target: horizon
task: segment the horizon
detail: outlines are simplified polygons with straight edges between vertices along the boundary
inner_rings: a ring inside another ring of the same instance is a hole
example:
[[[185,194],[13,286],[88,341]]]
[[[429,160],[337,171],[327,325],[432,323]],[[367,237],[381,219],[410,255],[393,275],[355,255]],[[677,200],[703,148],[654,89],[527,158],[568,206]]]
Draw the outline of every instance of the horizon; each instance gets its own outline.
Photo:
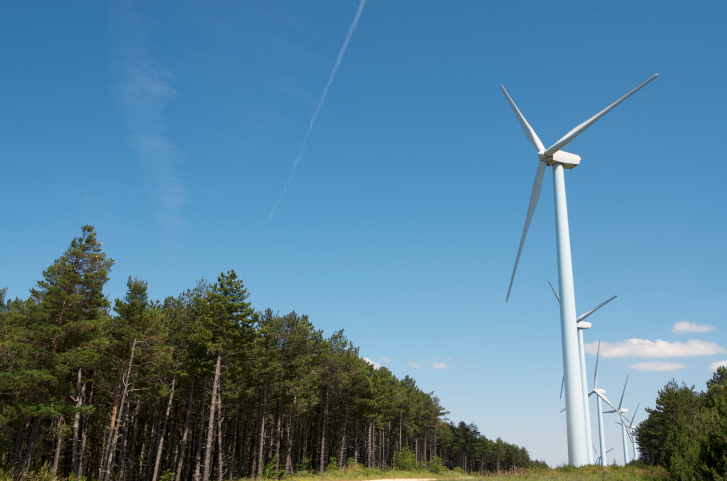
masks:
[[[41,9],[14,3],[0,22],[5,42],[2,121],[7,235],[0,241],[0,287],[8,286],[8,297],[24,297],[85,224],[95,225],[106,253],[116,260],[106,292],[111,299],[124,296],[128,276],[147,280],[150,298],[164,299],[233,268],[244,281],[254,309],[305,314],[328,335],[343,328],[365,359],[384,366],[400,379],[409,373],[424,392],[434,391],[455,420],[475,423],[486,437],[520,445],[553,467],[567,462],[564,404],[558,397],[562,368],[558,305],[547,281],[558,289],[552,183],[549,168],[521,257],[509,302],[505,300],[538,160],[501,90],[503,85],[546,147],[656,72],[660,77],[610,112],[565,148],[582,157],[579,166],[565,173],[578,316],[612,296],[619,296],[588,319],[594,326],[585,332],[587,380],[592,387],[597,343],[602,340],[598,382],[613,403],[630,375],[623,403],[640,423],[660,390],[672,378],[702,390],[717,366],[727,362],[724,322],[727,257],[723,182],[727,169],[720,159],[725,95],[718,58],[727,46],[718,22],[727,6],[713,1],[706,11],[665,3],[554,4],[549,5],[350,2],[283,3],[141,4],[120,1],[88,5],[81,13],[50,3]],[[620,427],[605,417],[610,458],[622,463]],[[598,426],[592,401],[591,422],[597,447]]]

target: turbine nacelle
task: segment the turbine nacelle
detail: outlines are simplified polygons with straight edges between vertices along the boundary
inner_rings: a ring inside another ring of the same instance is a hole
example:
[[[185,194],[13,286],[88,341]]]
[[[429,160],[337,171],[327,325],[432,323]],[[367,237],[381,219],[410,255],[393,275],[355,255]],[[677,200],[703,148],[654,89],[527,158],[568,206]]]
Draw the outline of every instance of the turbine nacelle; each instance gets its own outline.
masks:
[[[592,326],[593,325],[589,322],[584,321],[580,321],[578,322],[577,323],[577,328],[580,329],[590,329]]]
[[[557,151],[551,157],[547,157],[544,151],[542,160],[546,162],[548,166],[553,166],[553,164],[558,163],[562,164],[565,169],[571,169],[580,164],[581,157],[575,154],[569,153],[570,152]]]

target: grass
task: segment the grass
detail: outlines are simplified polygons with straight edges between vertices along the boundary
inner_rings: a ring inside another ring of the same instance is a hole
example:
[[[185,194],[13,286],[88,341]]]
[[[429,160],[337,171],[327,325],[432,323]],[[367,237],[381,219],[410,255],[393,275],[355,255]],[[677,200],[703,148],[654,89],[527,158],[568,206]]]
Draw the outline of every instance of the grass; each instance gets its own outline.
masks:
[[[415,471],[387,470],[365,468],[361,466],[347,467],[341,470],[333,470],[322,473],[300,472],[284,477],[283,481],[323,481],[346,480],[407,479],[467,480],[482,481],[493,478],[510,479],[585,481],[668,481],[669,477],[667,471],[663,468],[632,464],[628,466],[610,466],[603,468],[599,466],[589,466],[577,468],[566,466],[555,468],[545,468],[525,469],[507,472],[503,472],[499,475],[480,476],[476,473],[468,474],[447,470],[438,474],[420,470]],[[60,477],[55,477],[47,470],[42,469],[33,473],[26,477],[12,476],[6,471],[0,470],[0,481],[75,481]]]

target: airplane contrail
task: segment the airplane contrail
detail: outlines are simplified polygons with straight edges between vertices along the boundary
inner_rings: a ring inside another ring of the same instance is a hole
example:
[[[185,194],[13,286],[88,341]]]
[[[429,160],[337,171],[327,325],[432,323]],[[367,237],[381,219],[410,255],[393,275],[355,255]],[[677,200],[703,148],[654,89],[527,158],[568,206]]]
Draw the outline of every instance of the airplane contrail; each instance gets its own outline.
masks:
[[[356,28],[360,18],[363,9],[367,0],[360,0],[360,2],[355,17],[350,27],[345,40],[341,48],[329,78],[316,109],[310,120],[308,129],[305,135],[298,154],[294,162],[292,170],[289,178],[285,185],[281,194],[271,211],[267,220],[268,222],[273,218],[274,214],[294,176],[295,170],[303,155],[308,139],[312,132],[314,123],[319,112],[326,98],[329,89],[332,83],[334,77],[341,63],[342,59],[352,35]]]

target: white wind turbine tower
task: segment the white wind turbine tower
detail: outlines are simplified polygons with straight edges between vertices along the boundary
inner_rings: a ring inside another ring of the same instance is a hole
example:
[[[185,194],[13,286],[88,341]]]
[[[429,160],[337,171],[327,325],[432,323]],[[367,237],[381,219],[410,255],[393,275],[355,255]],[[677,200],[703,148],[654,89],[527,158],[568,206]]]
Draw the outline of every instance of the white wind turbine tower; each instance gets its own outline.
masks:
[[[622,424],[626,422],[630,423],[624,427],[626,427],[626,431],[632,444],[632,460],[638,459],[637,458],[635,447],[635,430],[637,426],[633,424],[635,417],[636,413],[640,406],[639,402],[636,409],[633,414],[631,422],[624,418]]]
[[[629,460],[628,458],[627,439],[626,429],[625,424],[627,420],[624,415],[628,410],[628,409],[622,407],[623,398],[625,393],[626,386],[628,381],[628,374],[627,377],[622,394],[619,404],[617,408],[611,405],[614,409],[604,413],[618,413],[621,419],[622,433],[623,446],[624,454],[624,465],[628,464]]]
[[[518,119],[530,143],[537,149],[539,161],[528,209],[526,219],[506,300],[508,300],[522,249],[532,217],[539,198],[546,166],[553,167],[553,175],[556,221],[556,232],[558,267],[558,275],[561,298],[560,304],[562,348],[565,379],[567,431],[569,464],[577,466],[586,465],[589,461],[589,452],[586,439],[585,414],[581,397],[582,381],[579,375],[579,358],[577,332],[574,328],[576,317],[574,287],[563,168],[571,169],[580,163],[580,156],[560,150],[607,113],[659,75],[655,74],[594,116],[576,127],[550,147],[546,149],[535,132],[518,109],[503,86],[501,88]]]
[[[600,342],[599,342],[594,382],[594,389],[587,395],[596,394],[597,398],[597,409],[599,425],[599,433],[600,451],[602,454],[599,458],[601,466],[606,466],[607,462],[606,458],[606,454],[612,450],[606,451],[605,435],[603,423],[603,414],[601,400],[603,400],[608,404],[615,409],[612,403],[606,398],[605,393],[606,391],[598,388],[597,384],[598,380],[598,370],[600,355]]]
[[[583,334],[583,330],[591,328],[592,324],[585,321],[585,319],[618,296],[614,296],[583,314],[576,319],[576,324],[578,332],[578,339],[581,381],[582,385],[582,397],[584,410],[586,433],[587,444],[593,446],[590,411],[588,401],[588,394],[586,376],[585,353]],[[551,282],[549,281],[550,286],[558,302],[560,302],[560,298]],[[594,459],[589,450],[589,464],[594,464]],[[561,389],[561,397],[562,395],[562,387]]]

